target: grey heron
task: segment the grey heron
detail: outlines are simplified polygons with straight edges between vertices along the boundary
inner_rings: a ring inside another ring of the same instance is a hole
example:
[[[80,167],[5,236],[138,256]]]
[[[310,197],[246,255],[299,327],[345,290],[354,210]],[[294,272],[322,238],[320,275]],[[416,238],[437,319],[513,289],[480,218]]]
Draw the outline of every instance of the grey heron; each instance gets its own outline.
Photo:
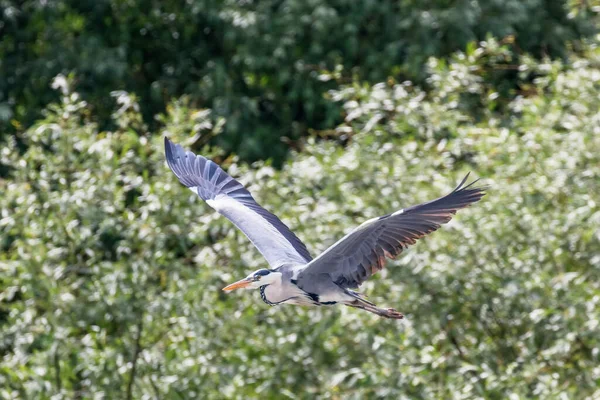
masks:
[[[260,290],[262,300],[269,305],[289,304],[302,305],[327,305],[342,304],[367,311],[387,318],[400,319],[404,316],[392,308],[380,308],[355,291],[364,281],[384,267],[386,258],[394,258],[418,239],[436,230],[443,224],[447,223],[458,210],[480,200],[484,195],[484,188],[474,186],[475,181],[465,186],[468,174],[452,192],[445,196],[429,202],[399,210],[383,216],[367,220],[313,259],[303,242],[277,217],[259,205],[244,186],[221,169],[219,165],[176,144],[165,138],[165,151],[167,164],[182,184],[189,188],[219,213],[226,217],[244,233],[265,258],[270,267],[257,270],[246,277],[225,287],[225,291],[244,288]]]

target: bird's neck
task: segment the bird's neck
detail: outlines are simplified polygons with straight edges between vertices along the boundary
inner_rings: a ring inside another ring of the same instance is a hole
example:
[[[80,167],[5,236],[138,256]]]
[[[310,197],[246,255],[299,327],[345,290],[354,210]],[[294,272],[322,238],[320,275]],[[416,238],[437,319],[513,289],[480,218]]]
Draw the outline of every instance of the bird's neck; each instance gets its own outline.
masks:
[[[270,281],[269,283],[260,287],[260,292],[262,300],[267,304],[272,306],[280,304],[285,301],[290,297],[284,287],[283,281],[283,277],[282,273],[278,272],[269,275]]]
[[[267,297],[266,292],[265,294],[266,288],[270,285],[264,285],[260,287],[260,294],[263,301],[267,304],[273,306],[277,305],[279,303],[274,303],[270,301],[269,300]]]
[[[262,300],[267,304],[272,305],[278,305],[284,303],[308,305],[314,304],[314,301],[307,301],[306,297],[307,293],[302,290],[295,284],[291,282],[286,278],[282,276],[276,281],[267,285],[260,286],[260,292]]]

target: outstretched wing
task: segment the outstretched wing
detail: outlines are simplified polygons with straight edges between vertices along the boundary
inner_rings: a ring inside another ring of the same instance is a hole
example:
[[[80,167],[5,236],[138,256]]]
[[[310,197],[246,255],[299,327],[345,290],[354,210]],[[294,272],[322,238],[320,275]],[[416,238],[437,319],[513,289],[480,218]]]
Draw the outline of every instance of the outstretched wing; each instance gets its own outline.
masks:
[[[182,184],[194,191],[213,208],[232,222],[243,232],[263,255],[271,267],[275,268],[284,264],[305,264],[312,259],[305,245],[274,215],[262,208],[253,198],[249,191],[241,184],[226,173],[215,163],[184,149],[165,138],[165,151],[167,163]]]
[[[416,240],[436,230],[443,224],[447,223],[458,210],[480,200],[484,195],[484,188],[471,187],[476,181],[464,187],[468,174],[454,191],[447,195],[438,199],[366,221],[336,243],[308,264],[298,275],[298,283],[301,288],[303,284],[310,284],[311,279],[319,279],[317,275],[328,274],[334,282],[343,287],[348,288],[357,287],[371,276],[384,267],[386,257],[394,258],[410,245],[414,244]]]

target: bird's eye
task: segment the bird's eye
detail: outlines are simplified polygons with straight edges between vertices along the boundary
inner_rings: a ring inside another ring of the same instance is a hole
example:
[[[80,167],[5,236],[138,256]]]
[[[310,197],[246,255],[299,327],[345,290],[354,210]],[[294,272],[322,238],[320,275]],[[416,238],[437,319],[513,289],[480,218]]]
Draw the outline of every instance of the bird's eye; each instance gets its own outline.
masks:
[[[260,277],[270,274],[270,271],[266,269],[263,269],[256,272],[255,271],[254,277],[256,280],[260,279]]]

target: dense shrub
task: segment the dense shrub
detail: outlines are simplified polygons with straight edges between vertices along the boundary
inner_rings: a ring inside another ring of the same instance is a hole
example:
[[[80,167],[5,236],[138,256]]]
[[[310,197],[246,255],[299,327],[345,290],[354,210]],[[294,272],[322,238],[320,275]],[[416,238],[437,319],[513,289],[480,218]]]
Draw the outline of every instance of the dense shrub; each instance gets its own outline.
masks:
[[[418,243],[361,288],[374,302],[396,307],[408,316],[404,323],[379,319],[373,315],[343,308],[267,307],[255,292],[226,295],[219,288],[266,263],[241,233],[179,184],[164,163],[161,136],[148,134],[134,97],[115,93],[121,107],[113,113],[114,131],[102,131],[89,117],[86,105],[61,77],[54,85],[61,89],[61,103],[48,107],[42,120],[23,133],[25,153],[13,139],[2,151],[2,163],[9,166],[9,179],[0,181],[0,268],[0,398],[139,398],[567,398],[599,397],[599,264],[600,121],[599,117],[600,53],[593,45],[583,58],[572,57],[568,62],[523,63],[517,68],[534,83],[511,103],[500,119],[492,103],[496,97],[482,81],[476,67],[504,54],[492,41],[468,54],[456,54],[448,64],[436,59],[429,60],[429,94],[410,84],[389,82],[371,86],[357,82],[330,94],[347,111],[346,121],[336,129],[348,144],[308,140],[302,153],[294,153],[280,172],[260,162],[251,168],[215,148],[203,147],[199,151],[216,159],[248,185],[258,200],[283,218],[315,255],[363,220],[447,193],[469,169],[490,186],[489,195],[440,231]],[[196,110],[184,99],[172,104],[163,118],[166,134],[185,145],[218,132],[207,110]],[[474,100],[486,107],[478,118],[464,108]]]

